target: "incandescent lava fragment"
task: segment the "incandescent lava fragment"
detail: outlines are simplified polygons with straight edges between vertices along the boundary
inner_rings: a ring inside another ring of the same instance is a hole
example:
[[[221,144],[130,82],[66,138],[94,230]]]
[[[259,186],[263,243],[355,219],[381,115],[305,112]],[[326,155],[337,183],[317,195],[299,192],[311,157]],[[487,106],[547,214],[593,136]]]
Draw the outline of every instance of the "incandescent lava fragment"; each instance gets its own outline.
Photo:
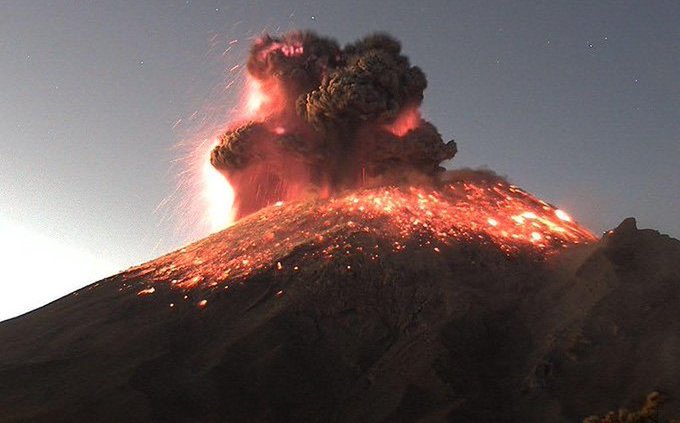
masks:
[[[425,249],[441,254],[456,245],[480,243],[497,249],[510,257],[521,254],[532,254],[539,258],[551,255],[573,245],[589,243],[597,240],[589,231],[572,220],[566,213],[520,189],[486,173],[465,172],[465,180],[455,179],[455,173],[450,174],[451,180],[437,187],[381,187],[356,190],[331,198],[291,202],[266,208],[241,220],[227,230],[155,261],[151,270],[141,266],[133,274],[140,272],[151,275],[150,280],[173,280],[171,287],[184,290],[228,284],[239,281],[261,271],[297,271],[304,267],[321,265],[353,255],[375,260],[384,254],[398,254],[409,249]],[[297,248],[305,252],[292,263],[286,259]]]

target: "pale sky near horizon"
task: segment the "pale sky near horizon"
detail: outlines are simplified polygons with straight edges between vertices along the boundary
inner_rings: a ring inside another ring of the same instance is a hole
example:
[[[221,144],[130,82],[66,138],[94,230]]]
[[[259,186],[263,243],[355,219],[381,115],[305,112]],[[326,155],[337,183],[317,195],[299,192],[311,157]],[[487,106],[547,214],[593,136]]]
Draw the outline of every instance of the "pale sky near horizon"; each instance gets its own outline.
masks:
[[[200,201],[176,188],[186,152],[206,128],[227,123],[229,110],[239,104],[240,69],[251,39],[266,30],[275,33],[297,28],[314,30],[347,43],[374,31],[387,31],[402,41],[405,53],[429,76],[423,115],[437,126],[445,139],[456,139],[460,151],[449,167],[485,166],[509,177],[512,182],[565,210],[597,234],[616,225],[626,216],[636,216],[640,227],[650,227],[680,238],[680,24],[679,1],[600,1],[596,2],[548,1],[296,1],[6,1],[0,0],[0,269],[0,320],[22,313],[95,280],[157,256],[208,234],[207,227],[195,224]]]

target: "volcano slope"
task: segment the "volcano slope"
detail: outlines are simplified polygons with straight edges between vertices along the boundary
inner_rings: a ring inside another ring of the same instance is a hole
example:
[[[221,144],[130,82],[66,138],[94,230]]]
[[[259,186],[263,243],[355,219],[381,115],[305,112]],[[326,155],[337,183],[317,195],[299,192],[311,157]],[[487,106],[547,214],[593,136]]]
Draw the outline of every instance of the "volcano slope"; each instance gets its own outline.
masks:
[[[638,230],[632,218],[597,240],[554,209],[518,189],[500,185],[452,187],[449,192],[394,188],[362,191],[331,200],[311,200],[265,208],[224,231],[165,256],[89,286],[26,315],[0,324],[0,422],[141,422],[336,421],[574,422],[622,406],[635,407],[651,390],[661,390],[672,398],[680,396],[680,242],[651,230]],[[486,203],[455,196],[456,188],[472,196],[477,188],[494,198]],[[677,416],[680,404],[671,400],[664,411]],[[562,226],[545,216],[563,216]]]

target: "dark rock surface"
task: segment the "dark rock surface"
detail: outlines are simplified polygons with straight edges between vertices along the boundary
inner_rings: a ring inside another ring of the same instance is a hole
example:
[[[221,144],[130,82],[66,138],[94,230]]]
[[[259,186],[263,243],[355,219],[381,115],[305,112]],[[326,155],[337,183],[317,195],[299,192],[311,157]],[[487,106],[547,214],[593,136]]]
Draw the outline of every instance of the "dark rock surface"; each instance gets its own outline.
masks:
[[[427,247],[383,254],[375,261],[359,253],[328,262],[311,262],[297,269],[264,270],[228,287],[170,289],[171,283],[155,283],[152,295],[138,295],[139,287],[149,286],[143,266],[92,285],[33,312],[0,324],[0,422],[237,422],[242,421],[389,422],[580,422],[584,417],[624,406],[634,408],[651,390],[660,390],[672,397],[665,409],[671,415],[680,415],[680,242],[651,230],[637,230],[634,220],[627,220],[595,244],[573,248],[546,259],[528,255],[507,256],[496,249],[471,243],[456,243],[438,253]],[[293,260],[315,246],[302,243],[280,255],[282,262]],[[358,232],[348,235],[348,242],[364,245],[380,244],[384,241]],[[216,242],[222,233],[200,242]],[[205,307],[196,306],[201,299],[209,300]]]

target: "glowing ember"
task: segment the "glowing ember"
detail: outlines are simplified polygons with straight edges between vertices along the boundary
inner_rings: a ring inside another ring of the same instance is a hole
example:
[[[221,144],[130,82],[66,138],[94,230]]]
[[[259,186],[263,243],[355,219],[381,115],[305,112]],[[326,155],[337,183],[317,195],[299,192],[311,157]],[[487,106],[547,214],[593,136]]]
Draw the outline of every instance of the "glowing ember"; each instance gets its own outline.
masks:
[[[137,295],[140,296],[144,296],[152,294],[155,292],[155,288],[153,287],[149,287],[151,288],[144,289],[138,292]]]
[[[556,211],[555,209],[555,214],[560,220],[568,222],[571,222],[571,217],[565,212],[563,210],[557,209]]]
[[[267,48],[263,49],[259,52],[259,55],[263,60],[274,52],[277,51],[281,51],[285,57],[298,57],[304,54],[304,46],[299,43],[294,43],[290,44],[286,43],[277,42],[270,44]]]
[[[293,44],[295,45],[283,45],[281,46],[281,50],[284,54],[285,56],[290,57],[294,57],[301,56],[304,52],[304,48],[302,45],[298,44]]]
[[[266,208],[238,222],[226,231],[138,268],[138,272],[150,275],[151,280],[165,281],[174,280],[170,287],[185,290],[201,287],[210,288],[233,283],[260,271],[303,271],[304,267],[357,255],[373,260],[386,254],[396,254],[409,249],[423,249],[445,254],[445,246],[463,243],[481,244],[498,249],[509,256],[531,252],[545,257],[572,245],[592,242],[596,239],[589,231],[572,221],[563,219],[566,214],[520,189],[502,182],[456,182],[437,188],[413,187],[391,187],[359,190],[326,200],[320,199],[288,203]],[[290,262],[292,253],[300,248],[305,252]],[[354,271],[352,264],[342,263],[343,268]]]

